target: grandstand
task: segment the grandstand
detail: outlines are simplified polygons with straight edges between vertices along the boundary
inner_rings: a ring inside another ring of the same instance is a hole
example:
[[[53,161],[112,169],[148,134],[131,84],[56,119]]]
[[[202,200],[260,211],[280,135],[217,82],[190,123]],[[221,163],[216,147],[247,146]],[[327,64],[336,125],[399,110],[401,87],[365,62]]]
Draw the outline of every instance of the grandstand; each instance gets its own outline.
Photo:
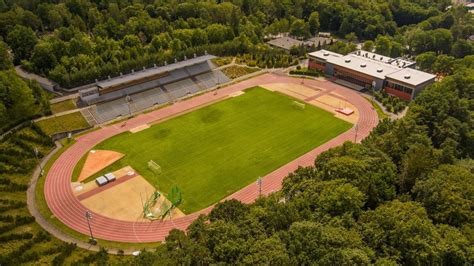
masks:
[[[165,104],[212,88],[220,84],[228,82],[230,79],[214,66],[210,61],[215,56],[209,55],[204,55],[187,60],[159,67],[155,67],[123,75],[103,81],[97,82],[95,87],[86,89],[79,92],[82,104],[91,106],[82,111],[85,116],[89,117],[88,121],[95,123],[103,123],[122,116],[127,116],[133,113],[139,112],[157,105]],[[127,102],[128,95],[130,101]]]

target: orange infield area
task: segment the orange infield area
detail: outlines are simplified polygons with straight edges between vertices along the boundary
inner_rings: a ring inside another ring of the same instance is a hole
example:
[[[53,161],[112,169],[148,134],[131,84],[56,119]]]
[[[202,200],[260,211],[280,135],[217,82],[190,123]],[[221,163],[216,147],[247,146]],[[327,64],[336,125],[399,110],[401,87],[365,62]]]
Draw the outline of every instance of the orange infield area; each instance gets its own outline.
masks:
[[[82,169],[79,177],[78,178],[79,183],[84,180],[98,172],[108,166],[120,159],[125,155],[119,152],[104,150],[91,150],[88,154],[86,160]]]

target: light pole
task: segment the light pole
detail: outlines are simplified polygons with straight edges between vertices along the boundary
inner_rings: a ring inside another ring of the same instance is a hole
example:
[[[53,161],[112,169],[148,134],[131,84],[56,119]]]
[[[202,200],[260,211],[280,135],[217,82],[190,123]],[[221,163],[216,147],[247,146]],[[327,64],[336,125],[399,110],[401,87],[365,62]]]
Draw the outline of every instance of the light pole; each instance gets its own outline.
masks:
[[[40,168],[40,176],[43,176],[44,172],[44,170],[39,159],[38,154],[39,156],[39,151],[37,147],[34,147],[34,151],[35,157],[37,161],[38,165]]]
[[[90,237],[89,242],[93,245],[95,245],[97,242],[93,236],[93,235],[90,223],[90,219],[92,219],[92,213],[88,210],[86,210],[85,215],[87,221],[90,234]]]
[[[127,103],[129,112],[129,116],[133,115],[132,114],[131,111],[131,104],[132,100],[130,96],[128,95],[127,94],[126,99],[125,97]]]
[[[257,182],[257,183],[259,190],[259,197],[261,196],[262,190],[262,183],[263,181],[262,177],[258,177]]]

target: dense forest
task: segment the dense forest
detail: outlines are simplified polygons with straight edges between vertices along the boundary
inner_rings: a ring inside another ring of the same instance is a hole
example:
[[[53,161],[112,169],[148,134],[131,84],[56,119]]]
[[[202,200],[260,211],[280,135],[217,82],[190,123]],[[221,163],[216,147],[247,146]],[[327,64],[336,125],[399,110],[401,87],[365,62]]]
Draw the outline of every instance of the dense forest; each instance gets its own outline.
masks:
[[[456,6],[449,9],[450,0],[244,0],[222,1],[162,0],[0,0],[0,132],[34,117],[50,113],[48,95],[35,83],[23,80],[14,73],[13,65],[52,79],[64,87],[78,86],[144,67],[182,59],[207,52],[222,56],[237,56],[262,68],[287,66],[294,63],[295,56],[263,44],[267,39],[288,32],[296,38],[305,39],[325,30],[340,40],[325,48],[344,54],[354,51],[359,41],[364,49],[395,57],[403,56],[415,59],[419,68],[437,74],[442,80],[427,88],[411,103],[405,117],[396,121],[385,120],[360,144],[345,143],[320,155],[312,167],[300,168],[285,179],[282,190],[247,206],[236,201],[221,202],[208,216],[202,216],[185,232],[175,230],[155,252],[143,252],[136,258],[108,256],[105,251],[90,253],[65,244],[45,233],[27,211],[25,191],[35,163],[34,148],[38,147],[42,157],[52,149],[52,144],[44,133],[34,126],[18,130],[0,141],[0,171],[1,243],[0,263],[7,265],[26,263],[82,264],[95,263],[103,265],[120,261],[142,265],[193,264],[308,264],[329,265],[352,264],[433,264],[464,265],[474,262],[474,160],[474,129],[474,44],[466,39],[474,33],[474,16],[464,8]],[[294,54],[303,55],[299,49]]]
[[[329,31],[349,40],[370,40],[378,52],[391,55],[412,54],[430,51],[448,53],[453,49],[453,54],[460,57],[472,49],[472,45],[464,39],[474,33],[472,17],[466,16],[467,11],[460,8],[444,12],[449,4],[448,0],[339,1],[267,0],[252,1],[248,0],[220,1],[156,1],[152,0],[128,1],[91,1],[87,0],[41,1],[36,0],[13,1],[3,0],[0,4],[0,35],[13,52],[15,64],[22,64],[26,69],[47,76],[65,87],[78,86],[101,79],[149,66],[208,52],[218,55],[257,54],[270,58],[279,53],[262,44],[265,38],[287,32],[298,38],[310,37],[320,31]],[[346,43],[338,43],[334,49],[347,49]],[[269,61],[266,66],[274,66]]]

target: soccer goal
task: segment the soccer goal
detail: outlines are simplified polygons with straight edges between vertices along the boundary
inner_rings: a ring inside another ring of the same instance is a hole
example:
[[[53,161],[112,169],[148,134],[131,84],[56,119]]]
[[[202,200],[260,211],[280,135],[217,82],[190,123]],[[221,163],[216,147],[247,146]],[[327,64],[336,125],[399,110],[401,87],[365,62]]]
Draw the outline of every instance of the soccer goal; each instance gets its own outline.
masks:
[[[157,164],[157,163],[152,160],[150,160],[147,164],[149,169],[153,172],[158,175],[159,174],[161,174],[161,166]]]
[[[306,105],[302,103],[297,101],[293,101],[292,104],[295,108],[303,110],[303,108],[304,110]]]

